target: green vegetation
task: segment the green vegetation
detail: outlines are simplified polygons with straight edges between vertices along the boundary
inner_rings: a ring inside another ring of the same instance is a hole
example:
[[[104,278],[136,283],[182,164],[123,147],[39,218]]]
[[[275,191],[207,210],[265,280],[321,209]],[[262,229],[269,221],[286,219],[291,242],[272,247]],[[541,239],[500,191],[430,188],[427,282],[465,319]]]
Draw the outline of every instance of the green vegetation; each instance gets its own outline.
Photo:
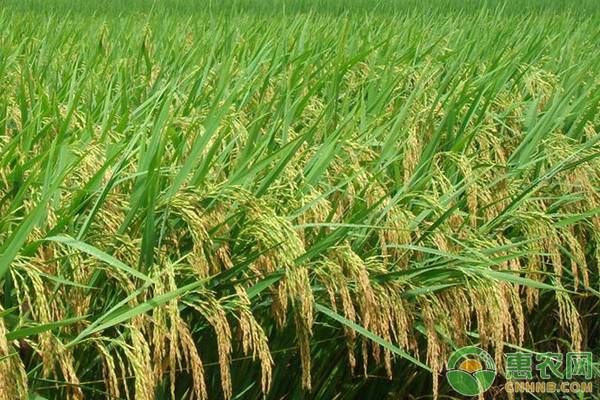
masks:
[[[599,354],[600,248],[600,6],[597,1],[476,2],[472,1],[385,1],[371,9],[368,1],[214,1],[128,2],[112,0],[95,6],[74,0],[6,1],[0,5],[0,233],[0,398],[243,399],[376,399],[455,395],[442,377],[449,353],[470,343],[490,350],[501,373],[490,393],[503,397],[503,353],[516,347],[536,352],[589,350]]]

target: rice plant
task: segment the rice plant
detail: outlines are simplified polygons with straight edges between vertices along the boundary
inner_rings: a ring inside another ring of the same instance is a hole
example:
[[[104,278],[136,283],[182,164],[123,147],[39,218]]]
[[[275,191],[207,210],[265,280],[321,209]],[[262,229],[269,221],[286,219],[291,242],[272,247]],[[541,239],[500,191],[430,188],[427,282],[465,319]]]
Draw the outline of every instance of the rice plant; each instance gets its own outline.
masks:
[[[375,6],[365,1],[211,1],[171,0],[164,3],[108,1],[95,5],[74,0],[7,1],[0,4],[0,213],[0,399],[320,399],[457,398],[443,377],[449,353],[464,345],[477,345],[492,353],[499,375],[486,398],[505,398],[505,352],[517,349],[533,353],[588,350],[600,355],[598,305],[600,298],[600,6],[596,3],[437,0],[431,3],[386,0]]]

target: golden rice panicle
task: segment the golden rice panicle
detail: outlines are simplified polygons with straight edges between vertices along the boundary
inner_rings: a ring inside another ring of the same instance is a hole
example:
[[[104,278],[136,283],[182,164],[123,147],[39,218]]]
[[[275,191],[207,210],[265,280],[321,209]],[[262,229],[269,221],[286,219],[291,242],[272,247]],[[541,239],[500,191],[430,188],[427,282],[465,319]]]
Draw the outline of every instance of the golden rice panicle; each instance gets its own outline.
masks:
[[[13,345],[6,340],[6,335],[7,331],[4,322],[3,318],[0,318],[0,399],[16,399],[27,398],[28,394],[28,384],[26,371],[18,352]]]
[[[205,382],[205,376],[203,364],[197,349],[195,342],[187,325],[184,321],[180,320],[177,329],[183,356],[187,366],[192,376],[192,385],[193,393],[198,400],[207,400],[208,398],[207,390]]]
[[[304,245],[289,221],[279,216],[265,204],[257,200],[250,200],[246,205],[248,213],[249,221],[244,234],[250,237],[257,245],[259,250],[273,249],[258,260],[258,268],[266,273],[271,272],[272,268],[276,265],[284,269],[284,276],[273,291],[273,311],[279,326],[285,325],[288,304],[292,306],[300,351],[302,370],[302,380],[304,387],[310,388],[310,337],[312,333],[314,299],[307,269],[303,266],[297,265],[295,260],[304,253]]]
[[[503,345],[504,341],[516,341],[516,335],[512,316],[510,300],[506,295],[506,288],[501,284],[491,284],[483,282],[474,287],[474,294],[473,299],[480,339],[483,347],[488,347],[491,343],[496,351],[494,356],[499,367],[502,363]]]
[[[588,268],[584,251],[581,244],[575,234],[574,227],[570,227],[561,231],[561,236],[568,249],[571,256],[570,258],[571,270],[574,281],[574,289],[577,290],[579,286],[580,280],[582,277],[584,286],[589,287],[590,284]]]
[[[357,322],[356,311],[353,301],[353,293],[350,291],[348,278],[344,274],[342,268],[338,263],[328,258],[324,258],[314,272],[319,282],[326,288],[331,306],[334,311],[338,311],[338,303],[341,302],[341,307],[344,317],[353,322]],[[343,327],[348,353],[348,360],[351,371],[354,371],[356,366],[356,358],[354,350],[356,337],[356,331],[345,326]]]
[[[471,331],[471,324],[473,308],[470,300],[468,300],[466,291],[460,288],[452,288],[437,295],[439,299],[440,304],[445,305],[451,305],[451,312],[448,313],[449,321],[449,328],[448,333],[452,338],[455,343],[459,346],[466,345],[467,341],[467,337],[466,332]]]
[[[117,349],[114,354],[117,361],[118,370],[121,372],[119,378],[123,384],[123,387],[126,399],[130,400],[132,397],[129,388],[128,381],[128,377],[134,376],[134,374],[132,366],[132,362],[129,362],[129,358],[131,346],[127,342],[117,341],[116,344],[122,351],[123,355]]]
[[[312,334],[313,316],[313,307],[314,299],[309,277],[308,270],[301,266],[295,266],[287,272],[287,280],[288,290],[294,315],[294,322],[296,327],[297,337],[300,353],[302,369],[302,378],[303,384],[309,391],[311,386],[310,369],[310,338]]]
[[[149,342],[152,346],[152,359],[154,374],[153,379],[158,382],[162,380],[165,369],[169,369],[169,377],[171,398],[175,398],[175,390],[177,367],[177,361],[181,359],[179,344],[179,332],[180,318],[177,298],[173,298],[162,306],[154,308],[152,316],[151,323],[147,328],[150,334]],[[160,260],[157,268],[153,270],[154,274],[153,278],[157,283],[154,287],[154,293],[156,296],[168,293],[177,289],[177,285],[175,281],[175,264],[166,258]]]
[[[151,350],[143,331],[145,323],[144,317],[135,317],[129,327],[131,345],[125,350],[135,377],[135,399],[148,400],[154,399],[154,393],[157,382],[153,379],[154,373],[152,366]]]
[[[208,290],[200,290],[201,298],[193,302],[186,303],[203,316],[212,327],[216,335],[218,351],[219,365],[221,378],[221,382],[223,393],[226,399],[232,398],[232,389],[230,368],[232,348],[232,335],[231,330],[224,308],[215,297],[214,293]]]
[[[295,291],[301,290],[296,281],[291,289],[288,280],[288,272],[296,269],[295,260],[304,253],[304,247],[300,238],[293,228],[292,224],[286,219],[277,215],[269,206],[259,199],[244,198],[248,219],[241,236],[253,244],[257,252],[266,252],[257,259],[254,265],[258,272],[265,275],[274,271],[276,267],[283,269],[285,277],[271,290],[273,297],[273,313],[279,326],[283,326],[286,320],[288,301],[294,301],[293,297],[300,293]]]
[[[404,269],[408,267],[410,258],[414,253],[408,250],[398,248],[397,246],[412,244],[413,240],[412,235],[412,231],[410,224],[414,217],[409,211],[397,206],[392,206],[386,215],[386,225],[380,234],[380,241],[381,251],[383,258],[383,262],[398,266]]]
[[[58,338],[54,337],[54,346],[57,351],[56,357],[61,370],[64,381],[68,383],[67,390],[68,396],[68,400],[81,400],[85,398],[82,390],[80,386],[80,381],[75,371],[75,361],[72,350],[66,348]]]
[[[422,298],[419,303],[421,305],[423,322],[426,330],[427,348],[427,353],[426,358],[428,364],[432,370],[432,378],[433,382],[432,387],[432,391],[434,400],[438,398],[439,392],[439,377],[444,365],[444,354],[443,345],[435,329],[436,319],[432,306],[429,299]]]
[[[519,293],[519,289],[518,285],[514,284],[510,284],[505,282],[503,286],[505,293],[504,295],[510,305],[510,309],[512,310],[513,318],[513,323],[514,329],[516,333],[516,343],[520,346],[524,343],[525,337],[525,317],[523,307]]]
[[[409,134],[407,139],[404,143],[403,155],[402,161],[404,180],[409,181],[414,173],[420,159],[421,154],[422,150],[421,140],[419,137],[419,133],[417,125],[413,125],[412,128],[409,128]]]
[[[447,156],[454,161],[462,173],[464,178],[466,189],[466,201],[469,217],[469,221],[472,227],[476,228],[478,224],[478,218],[480,199],[485,200],[480,203],[486,204],[486,200],[490,197],[489,192],[485,187],[479,184],[478,179],[479,178],[474,172],[470,161],[465,155],[456,155],[451,153]]]
[[[119,229],[122,225],[126,217],[125,210],[127,210],[128,205],[128,201],[126,196],[120,193],[109,193],[103,207],[99,208],[98,213],[98,217],[93,220],[92,227],[95,231],[103,233],[103,236],[111,238],[118,236],[124,236],[123,234],[119,235]]]
[[[261,388],[264,395],[266,395],[271,385],[272,377],[273,360],[269,348],[268,339],[263,329],[253,316],[250,309],[251,303],[244,288],[238,285],[234,288],[239,299],[239,325],[242,337],[242,348],[245,355],[249,354],[251,350],[253,360],[259,359],[261,368]]]
[[[94,339],[93,342],[102,360],[102,367],[105,389],[109,395],[117,398],[120,397],[120,388],[119,378],[117,375],[117,369],[114,358],[111,354],[110,350],[104,344],[102,338]]]
[[[373,310],[374,311],[372,328],[374,332],[388,342],[396,342],[400,346],[406,348],[408,341],[407,333],[408,329],[408,324],[405,317],[401,299],[396,293],[401,291],[400,287],[394,287],[393,282],[389,284],[385,283],[381,284],[374,282],[371,286],[375,297],[379,307]],[[376,362],[380,364],[381,352],[383,348],[383,356],[384,364],[388,378],[392,379],[392,364],[391,353],[389,350],[374,343],[370,343],[372,348],[372,355]],[[379,257],[370,257],[365,262],[365,266],[370,274],[377,274],[384,273],[386,270]],[[399,330],[404,333],[397,335]],[[393,301],[401,300],[399,303]],[[397,329],[397,324],[401,325]]]
[[[346,244],[335,249],[331,256],[342,266],[342,269],[348,283],[355,285],[355,300],[361,325],[367,329],[377,331],[378,327],[377,318],[377,304],[376,297],[369,279],[369,273],[364,261],[353,251],[348,244]],[[367,369],[369,356],[368,349],[368,342],[363,339],[362,344],[363,372],[367,375]],[[377,346],[373,349],[376,355],[379,350]]]
[[[33,320],[39,323],[49,323],[53,321],[52,316],[52,310],[48,302],[47,292],[39,273],[33,266],[29,265],[24,260],[20,260],[11,271],[11,275],[16,291],[22,314],[30,313]],[[42,360],[42,373],[44,377],[48,377],[56,373],[56,356],[57,352],[56,345],[52,332],[46,331],[39,334],[37,340],[30,343],[33,350],[41,356]]]
[[[401,293],[403,288],[391,283],[386,287],[389,301],[390,312],[389,313],[391,318],[390,323],[390,328],[395,342],[401,349],[409,350],[412,333],[412,328],[414,321],[414,311],[409,303],[401,297]]]
[[[397,304],[392,303],[394,296],[392,291],[386,290],[389,288],[376,285],[374,287],[376,295],[381,306],[379,310],[378,323],[379,328],[378,333],[383,339],[391,343],[398,342],[399,337],[397,333],[396,323],[400,323],[403,335],[402,340],[407,343],[408,338],[403,336],[407,333],[407,326],[403,326],[405,321],[397,318],[398,309]],[[387,348],[383,348],[383,362],[388,379],[392,379],[392,353]],[[378,350],[373,352],[374,356],[379,364],[379,345],[371,343],[372,346]],[[406,344],[399,344],[405,348]]]
[[[193,243],[189,261],[193,267],[199,278],[203,279],[212,274],[220,272],[222,266],[227,267],[230,265],[230,261],[227,257],[227,253],[213,253],[210,249],[214,248],[214,243],[208,231],[213,226],[218,226],[223,217],[218,210],[206,211],[200,205],[208,194],[199,192],[190,188],[181,191],[169,202],[168,207],[169,211],[172,215],[180,218],[185,224],[186,228],[171,232],[172,239],[176,244],[184,235],[190,235]],[[217,260],[223,261],[218,264]]]
[[[581,351],[583,344],[583,338],[581,320],[580,315],[572,299],[563,290],[557,290],[555,294],[559,310],[559,322],[561,327],[570,333],[571,343],[571,347],[573,351]],[[558,288],[562,289],[561,285],[557,284]]]

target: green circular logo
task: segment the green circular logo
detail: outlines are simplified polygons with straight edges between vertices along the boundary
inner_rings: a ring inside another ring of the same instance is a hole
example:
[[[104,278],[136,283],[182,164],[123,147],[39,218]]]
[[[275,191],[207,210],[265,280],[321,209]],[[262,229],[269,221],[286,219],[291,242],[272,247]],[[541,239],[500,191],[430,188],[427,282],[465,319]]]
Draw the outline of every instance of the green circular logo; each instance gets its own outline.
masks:
[[[485,392],[492,386],[496,376],[496,366],[491,356],[485,351],[477,347],[470,346],[461,348],[452,353],[448,361],[446,375],[449,383],[454,390],[459,393],[466,396],[475,396]]]

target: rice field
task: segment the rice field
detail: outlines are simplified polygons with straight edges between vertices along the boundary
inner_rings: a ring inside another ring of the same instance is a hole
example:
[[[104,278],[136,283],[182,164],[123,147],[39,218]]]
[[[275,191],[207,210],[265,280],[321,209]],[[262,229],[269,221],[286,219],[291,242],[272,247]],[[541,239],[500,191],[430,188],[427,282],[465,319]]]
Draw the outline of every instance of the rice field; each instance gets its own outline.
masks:
[[[498,373],[492,388],[479,398],[506,398],[506,352],[593,352],[597,379],[600,348],[600,6],[599,2],[531,1],[385,0],[376,5],[362,0],[273,0],[130,2],[110,0],[97,5],[75,0],[8,0],[0,3],[0,354],[0,399],[356,399],[461,398],[444,378],[450,353],[463,346],[476,345],[492,354]],[[524,394],[521,398],[566,398],[555,395]]]

